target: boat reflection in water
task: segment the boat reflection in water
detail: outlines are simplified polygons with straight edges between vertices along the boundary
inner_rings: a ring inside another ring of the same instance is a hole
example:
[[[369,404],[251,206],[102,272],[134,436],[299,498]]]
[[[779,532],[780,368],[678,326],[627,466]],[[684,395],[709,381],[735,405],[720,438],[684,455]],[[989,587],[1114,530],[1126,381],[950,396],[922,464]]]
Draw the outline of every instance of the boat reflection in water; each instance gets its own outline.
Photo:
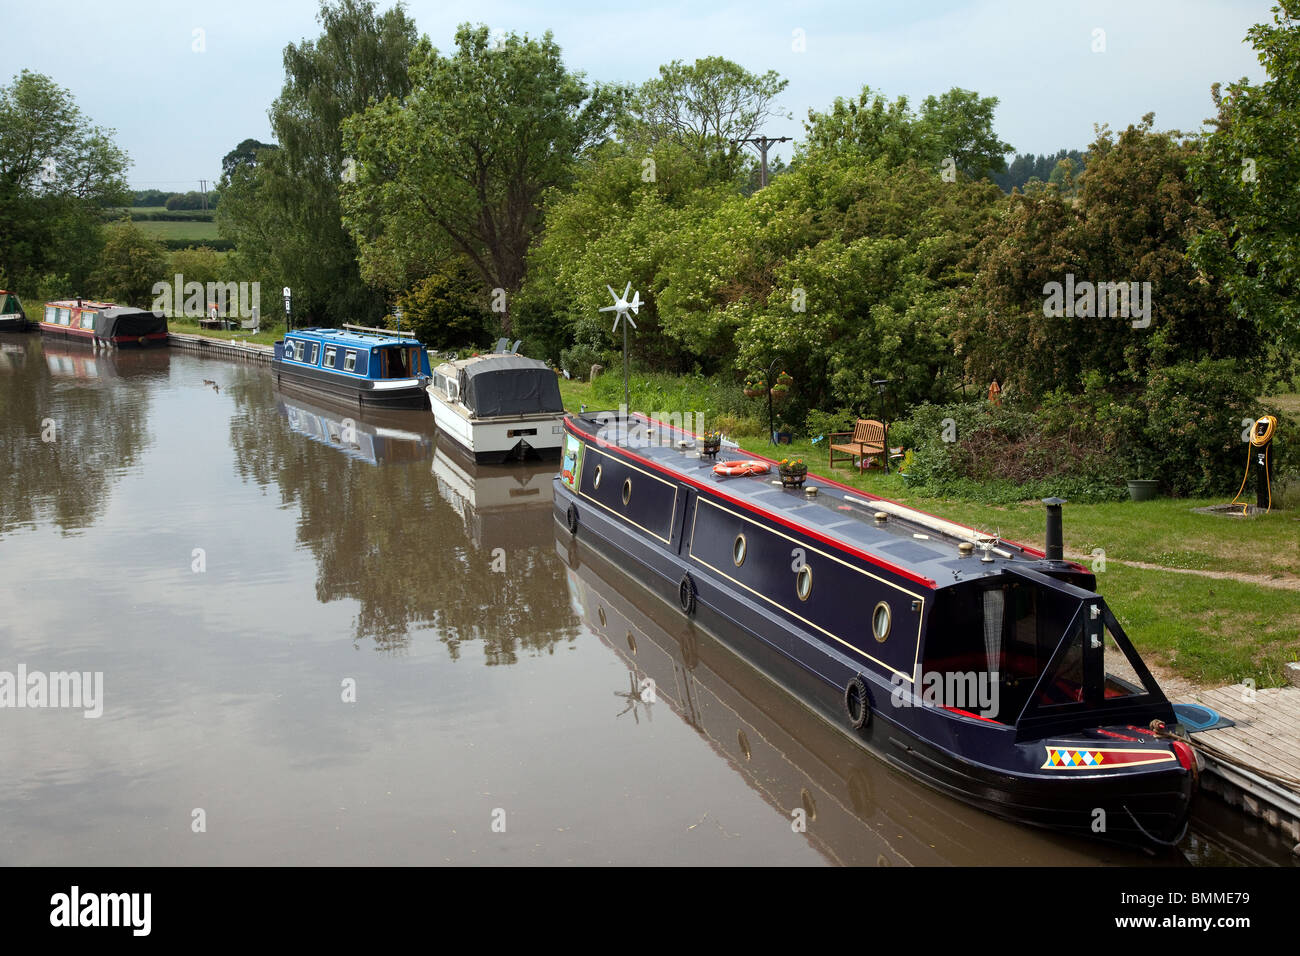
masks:
[[[881,763],[855,741],[776,685],[730,648],[745,636],[708,632],[560,527],[555,547],[569,568],[569,587],[586,626],[621,657],[631,672],[631,687],[616,691],[632,709],[644,710],[649,690],[709,742],[778,813],[794,824],[801,809],[808,841],[832,862],[849,865],[1071,865],[1181,863],[1177,854],[1150,855],[1118,846],[1104,846],[1064,835],[1017,826],[935,792]]]
[[[167,378],[170,367],[170,353],[165,349],[117,350],[95,350],[91,344],[75,340],[58,341],[47,338],[41,345],[46,366],[52,378],[70,381],[83,385],[95,385],[110,378],[155,377]]]
[[[470,540],[477,549],[489,551],[496,548],[513,549],[522,541],[544,540],[550,536],[552,523],[551,513],[554,479],[559,466],[554,462],[518,462],[507,465],[476,464],[445,436],[439,435],[434,457],[433,470],[439,495],[461,517]]]
[[[287,420],[291,430],[321,444],[337,449],[349,457],[374,465],[389,462],[412,462],[426,460],[432,452],[434,435],[431,416],[417,412],[363,408],[359,410],[355,405],[305,401],[295,393],[291,399],[281,392],[276,408]]]

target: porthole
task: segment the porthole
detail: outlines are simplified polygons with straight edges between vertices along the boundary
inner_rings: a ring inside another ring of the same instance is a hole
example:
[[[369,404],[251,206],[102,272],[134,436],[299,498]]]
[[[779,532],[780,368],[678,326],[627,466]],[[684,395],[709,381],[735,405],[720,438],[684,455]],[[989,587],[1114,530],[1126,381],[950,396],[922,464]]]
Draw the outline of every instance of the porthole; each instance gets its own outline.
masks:
[[[733,543],[733,562],[736,567],[742,566],[745,560],[747,552],[747,542],[743,533],[737,535]]]
[[[743,730],[738,730],[738,744],[741,754],[747,762],[751,759],[751,747],[747,736]]]
[[[891,613],[888,603],[880,602],[875,607],[872,618],[873,633],[877,642],[883,642],[888,638],[891,627]]]
[[[631,654],[636,655],[637,651],[637,645],[633,634],[629,630],[626,634],[626,641]]]
[[[603,628],[607,626],[607,621],[605,612],[603,606],[599,606],[598,609],[598,617],[601,627]]]
[[[593,489],[598,489],[600,485],[602,474],[602,465],[597,464],[593,478]]]
[[[631,488],[630,479],[625,479],[622,490],[622,501],[625,506],[629,504],[631,493]]]
[[[811,568],[808,564],[804,564],[799,569],[796,576],[796,590],[798,598],[802,601],[806,601],[810,595],[812,580],[812,573]]]

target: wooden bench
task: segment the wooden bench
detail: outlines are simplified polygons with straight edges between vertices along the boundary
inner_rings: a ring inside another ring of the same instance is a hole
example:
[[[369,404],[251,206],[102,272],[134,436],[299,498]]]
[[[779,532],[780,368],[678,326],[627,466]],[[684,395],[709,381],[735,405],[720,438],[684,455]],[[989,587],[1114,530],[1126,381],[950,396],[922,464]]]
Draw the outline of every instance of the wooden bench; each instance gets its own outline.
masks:
[[[886,427],[878,420],[865,420],[859,419],[852,432],[839,432],[830,434],[829,457],[829,467],[833,468],[836,462],[835,453],[840,452],[846,455],[838,460],[852,463],[855,457],[863,457],[864,464],[868,456],[878,455],[887,467],[886,448]],[[835,443],[837,439],[850,438],[847,442]]]

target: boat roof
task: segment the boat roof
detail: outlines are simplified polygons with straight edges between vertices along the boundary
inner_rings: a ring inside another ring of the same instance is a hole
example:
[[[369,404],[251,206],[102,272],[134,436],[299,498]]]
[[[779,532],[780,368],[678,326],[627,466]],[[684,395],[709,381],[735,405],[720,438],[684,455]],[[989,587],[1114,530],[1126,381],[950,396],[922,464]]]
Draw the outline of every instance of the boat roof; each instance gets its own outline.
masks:
[[[46,302],[45,305],[49,306],[73,308],[82,308],[105,309],[119,307],[116,303],[86,299],[79,299],[75,299],[55,300]]]
[[[395,345],[423,347],[413,335],[384,334],[373,332],[360,332],[328,328],[295,329],[286,333],[286,337],[304,337],[341,345],[352,348],[368,349]]]
[[[566,424],[600,447],[606,447],[750,511],[771,516],[776,522],[838,547],[925,586],[937,588],[999,574],[1009,565],[1035,570],[1033,565],[1045,557],[1041,551],[996,537],[996,531],[975,530],[810,473],[805,483],[818,489],[816,496],[806,495],[804,489],[782,488],[775,460],[734,447],[723,447],[715,461],[763,460],[771,465],[769,474],[739,477],[720,477],[713,472],[714,460],[700,459],[700,440],[692,433],[636,414],[620,421],[616,412],[588,412],[567,417]],[[965,541],[975,546],[965,554],[957,548]]]

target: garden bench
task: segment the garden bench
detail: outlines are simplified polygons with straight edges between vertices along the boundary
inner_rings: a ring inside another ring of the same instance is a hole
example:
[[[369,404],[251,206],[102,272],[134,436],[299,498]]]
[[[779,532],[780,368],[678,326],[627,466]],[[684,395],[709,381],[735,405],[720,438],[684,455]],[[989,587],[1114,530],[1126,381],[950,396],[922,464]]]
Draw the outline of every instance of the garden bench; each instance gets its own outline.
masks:
[[[839,460],[852,463],[855,457],[862,457],[864,467],[867,456],[880,455],[882,461],[886,461],[886,427],[877,420],[858,419],[852,432],[838,432],[830,434],[829,457],[829,467],[833,468],[836,462],[835,453],[840,452],[847,455]],[[837,439],[849,438],[848,442],[835,443]]]

